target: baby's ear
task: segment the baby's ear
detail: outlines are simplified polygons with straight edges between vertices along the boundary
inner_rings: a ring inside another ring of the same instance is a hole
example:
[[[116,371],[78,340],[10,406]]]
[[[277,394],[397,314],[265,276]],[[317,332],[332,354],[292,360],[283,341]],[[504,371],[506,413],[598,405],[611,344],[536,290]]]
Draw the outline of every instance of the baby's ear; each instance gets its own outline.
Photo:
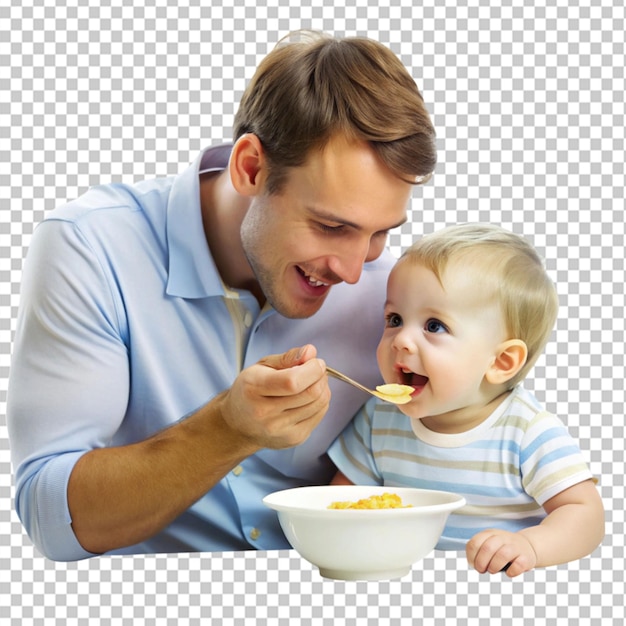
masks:
[[[527,346],[522,340],[514,339],[503,342],[499,345],[496,352],[495,359],[485,375],[486,380],[490,383],[496,385],[505,383],[516,375],[526,362],[528,353]]]

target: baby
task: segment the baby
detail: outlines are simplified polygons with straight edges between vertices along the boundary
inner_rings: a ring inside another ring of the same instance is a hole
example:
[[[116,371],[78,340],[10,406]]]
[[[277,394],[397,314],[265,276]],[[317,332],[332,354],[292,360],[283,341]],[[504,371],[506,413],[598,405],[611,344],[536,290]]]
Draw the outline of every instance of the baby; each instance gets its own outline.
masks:
[[[411,402],[397,407],[373,397],[329,449],[329,455],[339,470],[332,484],[371,484],[443,490],[463,494],[468,504],[450,516],[437,548],[442,549],[465,549],[469,563],[480,573],[506,571],[511,578],[531,569],[563,563],[589,555],[604,537],[604,509],[593,478],[578,446],[557,417],[545,411],[534,396],[520,385],[543,349],[554,326],[558,307],[557,294],[536,252],[524,239],[493,225],[459,225],[422,238],[401,257],[389,277],[385,310],[386,326],[376,354],[384,381],[414,386]]]

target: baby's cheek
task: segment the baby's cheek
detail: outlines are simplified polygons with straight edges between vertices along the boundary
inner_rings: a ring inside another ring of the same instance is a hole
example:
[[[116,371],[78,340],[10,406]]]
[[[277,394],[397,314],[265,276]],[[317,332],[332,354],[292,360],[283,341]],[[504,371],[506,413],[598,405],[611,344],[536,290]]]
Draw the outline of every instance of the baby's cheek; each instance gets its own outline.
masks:
[[[384,338],[379,342],[376,352],[376,356],[379,368],[384,376],[384,370],[386,367],[386,362],[388,358],[389,353],[389,349],[386,342]]]

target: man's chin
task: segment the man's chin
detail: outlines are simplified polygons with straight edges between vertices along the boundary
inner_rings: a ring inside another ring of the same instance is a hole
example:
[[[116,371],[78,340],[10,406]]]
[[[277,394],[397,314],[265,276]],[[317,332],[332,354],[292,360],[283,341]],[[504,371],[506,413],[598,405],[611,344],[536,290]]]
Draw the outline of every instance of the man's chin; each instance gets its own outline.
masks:
[[[275,310],[284,317],[291,319],[306,319],[316,314],[324,304],[327,294],[323,297],[317,298],[314,300],[310,300],[299,302],[288,302],[280,301],[272,302],[270,299],[270,303]]]

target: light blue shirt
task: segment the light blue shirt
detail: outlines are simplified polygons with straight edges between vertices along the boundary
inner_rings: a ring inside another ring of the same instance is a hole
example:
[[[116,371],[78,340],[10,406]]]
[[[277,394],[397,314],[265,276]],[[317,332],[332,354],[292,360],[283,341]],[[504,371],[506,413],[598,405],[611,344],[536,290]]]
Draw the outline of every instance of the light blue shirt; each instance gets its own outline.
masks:
[[[268,307],[261,310],[252,294],[224,287],[205,240],[199,202],[199,172],[224,169],[231,146],[208,149],[179,176],[127,185],[116,184],[92,188],[84,196],[55,210],[35,230],[24,269],[19,316],[10,374],[8,405],[8,429],[16,478],[16,510],[35,546],[52,560],[74,560],[92,556],[80,546],[72,530],[67,498],[68,479],[77,460],[91,449],[139,442],[190,414],[230,386],[240,370],[267,355],[312,342],[327,363],[370,386],[381,383],[375,360],[375,349],[382,331],[386,279],[394,258],[388,253],[366,266],[358,285],[335,285],[319,313],[306,320],[289,320]],[[366,399],[360,391],[333,379],[331,406],[323,421],[304,444],[288,450],[263,450],[244,461],[178,519],[152,539],[119,552],[138,553],[288,548],[274,512],[263,506],[261,498],[272,491],[295,486],[327,483],[335,471],[325,451]]]
[[[436,548],[446,550],[463,550],[468,540],[483,529],[498,528],[514,532],[540,523],[547,516],[542,506],[551,498],[568,488],[593,477],[578,445],[557,416],[545,411],[535,397],[521,386],[517,386],[486,420],[471,430],[455,434],[436,433],[426,428],[420,420],[407,417],[397,407],[373,398],[364,407],[328,451],[336,466],[354,483],[441,490],[456,493],[464,497],[467,504],[450,515]]]

